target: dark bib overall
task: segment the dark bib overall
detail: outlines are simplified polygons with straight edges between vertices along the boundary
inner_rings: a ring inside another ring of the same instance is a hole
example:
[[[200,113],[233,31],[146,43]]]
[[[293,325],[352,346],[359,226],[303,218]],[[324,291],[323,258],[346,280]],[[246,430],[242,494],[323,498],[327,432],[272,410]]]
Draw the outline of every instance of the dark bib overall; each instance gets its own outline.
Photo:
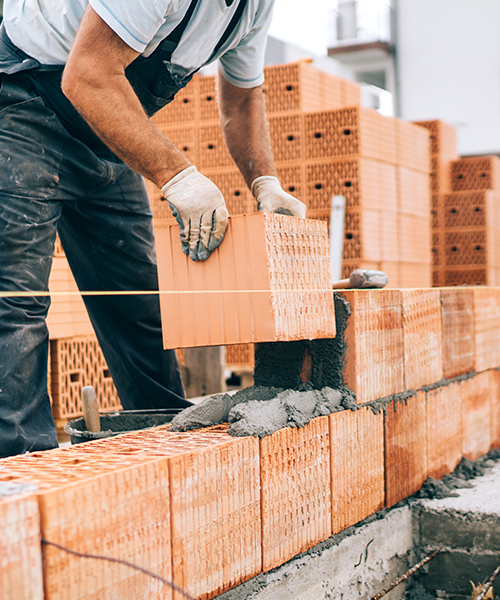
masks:
[[[56,232],[60,237],[69,263],[80,290],[158,290],[151,208],[143,179],[110,151],[80,116],[61,91],[62,67],[43,66],[14,46],[1,25],[0,39],[0,291],[15,292],[44,291],[48,289]],[[58,446],[47,388],[48,333],[46,322],[50,299],[44,297],[25,296],[0,299],[0,457]],[[85,296],[85,304],[123,406],[127,409],[187,407],[175,351],[163,351],[158,295],[134,295],[128,296]],[[126,70],[126,75],[148,115],[152,115],[172,100],[177,92],[190,81],[194,73],[172,64],[170,60],[198,0],[193,0],[183,21],[151,56],[137,58]],[[245,4],[243,0],[214,52],[218,51],[236,26]]]

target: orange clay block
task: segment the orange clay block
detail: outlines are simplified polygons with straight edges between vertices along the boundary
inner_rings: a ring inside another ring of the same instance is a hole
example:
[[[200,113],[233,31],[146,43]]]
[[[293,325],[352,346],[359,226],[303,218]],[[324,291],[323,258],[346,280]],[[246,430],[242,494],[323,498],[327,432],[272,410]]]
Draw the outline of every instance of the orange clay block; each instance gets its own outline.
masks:
[[[445,378],[452,378],[475,369],[474,318],[474,302],[473,291],[469,289],[451,288],[441,289],[441,306],[443,326],[443,370]]]
[[[462,458],[461,411],[460,391],[457,382],[452,384],[432,390],[427,393],[426,411],[427,433],[427,454],[428,476],[438,479],[454,470]]]
[[[8,497],[0,499],[0,598],[7,600],[43,600],[42,562],[39,513],[37,499],[32,496],[23,495]]]
[[[126,469],[122,469],[41,494],[39,498],[43,538],[83,553],[104,555],[132,562],[171,581],[170,510],[168,492],[168,464],[165,458]],[[157,581],[125,566],[113,563],[98,561],[83,565],[81,558],[69,555],[54,547],[46,546],[44,550],[44,579],[46,600],[78,599],[92,597],[130,599],[139,597],[158,600],[172,597],[171,590]]]
[[[91,323],[81,296],[77,295],[54,295],[51,299],[51,304],[47,318],[47,324],[49,331],[49,339],[55,339],[80,335],[89,335],[94,333]],[[73,276],[66,258],[64,257],[54,257],[51,273],[49,280],[49,290],[52,292],[78,292],[78,288]]]
[[[43,535],[49,540],[48,530],[64,544],[72,525],[64,525],[65,514],[70,520],[72,505],[91,512],[87,519],[78,517],[78,536],[85,537],[85,522],[94,539],[99,538],[93,515],[104,515],[111,511],[119,511],[119,520],[132,520],[134,524],[123,523],[124,534],[130,538],[133,526],[139,529],[133,546],[123,545],[122,549],[137,547],[137,556],[120,556],[145,566],[146,547],[158,548],[157,555],[165,560],[165,569],[173,564],[173,580],[197,597],[211,597],[257,574],[261,567],[261,543],[258,440],[254,438],[232,438],[222,426],[190,433],[169,433],[165,426],[71,447],[0,460],[0,480],[36,483],[40,489],[40,503],[44,502]],[[44,576],[56,591],[46,599],[59,598],[59,589],[63,594],[74,563],[64,556],[52,554],[53,566]],[[170,547],[170,527],[166,527],[161,501],[172,508],[172,562],[163,545]],[[106,533],[110,521],[103,517],[101,537],[108,545],[98,547],[114,555]],[[133,590],[142,588],[130,584],[128,592],[121,587],[115,596],[121,599],[138,597]],[[109,580],[117,581],[116,577],[132,577],[129,570],[108,571],[100,564],[98,573],[120,573]],[[89,579],[82,593],[86,598],[96,592]],[[149,530],[141,519],[146,513],[155,516]],[[119,542],[124,536],[115,528],[114,532]],[[157,567],[149,566],[158,572],[162,566],[159,561]],[[66,565],[70,565],[66,575],[61,574]],[[142,506],[136,515],[134,505]],[[149,510],[143,506],[154,501]],[[142,494],[140,498],[134,492],[140,489]],[[130,501],[120,496],[132,496]],[[155,597],[144,593],[141,597]],[[105,479],[110,474],[116,479]]]
[[[491,410],[491,440],[493,448],[500,448],[500,372],[496,370],[490,371],[491,381],[491,396],[490,400],[491,404],[490,406]]]
[[[308,549],[331,535],[330,457],[328,416],[315,419],[304,427],[296,429],[288,428],[282,429],[260,441],[261,462],[262,532],[263,570],[267,571],[287,561],[297,554]]]
[[[441,300],[439,290],[424,289],[416,290],[401,290],[403,314],[404,360],[405,386],[406,390],[417,389],[423,386],[432,384],[442,379],[443,375],[442,352],[442,331]]]
[[[475,347],[476,354],[475,369],[479,372],[500,366],[500,288],[476,288],[473,290],[474,298],[474,313]]]
[[[385,466],[386,488],[386,507],[391,506],[419,490],[427,477],[426,448],[426,415],[425,392],[419,391],[416,395],[396,404],[392,401],[387,408],[385,419]]]
[[[475,460],[488,452],[491,446],[491,419],[492,385],[492,372],[488,371],[459,383],[461,403],[462,437],[462,455],[471,460]]]
[[[332,533],[335,534],[373,514],[384,506],[384,436],[383,413],[375,415],[370,408],[362,408],[354,412],[347,410],[330,415],[330,435],[332,474]]]
[[[194,262],[181,252],[178,226],[160,225],[155,230],[157,250],[164,347],[172,348],[335,337],[335,320],[329,261],[329,244],[326,224],[320,221],[304,219],[266,213],[230,217],[228,230],[221,246],[205,262]]]
[[[397,150],[398,164],[404,167],[425,173],[428,177],[430,169],[430,136],[429,132],[413,123],[396,118],[396,146]]]
[[[401,292],[397,290],[351,290],[342,292],[343,297],[351,304],[351,315],[348,319],[345,335],[347,349],[344,376],[344,383],[356,393],[358,404],[368,402],[404,391],[403,362],[403,336],[401,306]]]

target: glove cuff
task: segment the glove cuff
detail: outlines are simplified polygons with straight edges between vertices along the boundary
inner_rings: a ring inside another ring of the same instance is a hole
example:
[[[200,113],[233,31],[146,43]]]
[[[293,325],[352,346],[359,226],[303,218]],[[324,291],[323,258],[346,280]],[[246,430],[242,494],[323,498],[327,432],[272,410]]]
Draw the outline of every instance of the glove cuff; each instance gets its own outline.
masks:
[[[185,169],[180,172],[167,182],[161,189],[162,193],[165,197],[171,187],[181,181],[187,177],[189,177],[192,173],[197,172],[196,166],[192,165]]]
[[[277,177],[273,176],[260,176],[253,181],[251,185],[251,193],[256,199],[260,190],[263,186],[272,185],[277,185],[281,190],[281,185]]]

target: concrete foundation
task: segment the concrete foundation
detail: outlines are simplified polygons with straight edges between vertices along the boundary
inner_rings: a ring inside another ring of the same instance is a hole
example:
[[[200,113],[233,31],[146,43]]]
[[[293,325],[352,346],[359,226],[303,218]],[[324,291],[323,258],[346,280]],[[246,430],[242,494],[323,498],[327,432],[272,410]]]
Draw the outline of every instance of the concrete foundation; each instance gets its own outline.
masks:
[[[500,461],[490,461],[485,462],[489,468],[486,474],[469,482],[470,487],[456,490],[457,497],[434,500],[411,499],[392,509],[382,511],[309,550],[276,569],[260,575],[240,586],[220,596],[220,600],[339,600],[370,599],[427,554],[440,547],[445,550],[414,576],[385,596],[389,600],[429,600],[439,598],[454,600],[470,600],[472,596],[471,581],[476,585],[489,577],[500,562]],[[496,581],[495,593],[500,595],[500,581]]]

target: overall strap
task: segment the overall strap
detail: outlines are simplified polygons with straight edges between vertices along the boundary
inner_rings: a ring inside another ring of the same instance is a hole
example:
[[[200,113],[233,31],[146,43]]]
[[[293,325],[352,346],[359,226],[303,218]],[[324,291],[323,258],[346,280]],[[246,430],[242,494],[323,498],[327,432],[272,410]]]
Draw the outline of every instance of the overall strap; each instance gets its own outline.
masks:
[[[236,27],[241,18],[242,15],[247,3],[247,0],[240,0],[239,4],[231,20],[219,41],[216,46],[212,54],[211,59],[215,56],[220,49],[226,42]]]
[[[161,48],[162,58],[164,60],[170,61],[173,53],[177,47],[182,36],[199,1],[200,0],[192,0],[190,5],[183,18],[177,26],[160,44]]]

